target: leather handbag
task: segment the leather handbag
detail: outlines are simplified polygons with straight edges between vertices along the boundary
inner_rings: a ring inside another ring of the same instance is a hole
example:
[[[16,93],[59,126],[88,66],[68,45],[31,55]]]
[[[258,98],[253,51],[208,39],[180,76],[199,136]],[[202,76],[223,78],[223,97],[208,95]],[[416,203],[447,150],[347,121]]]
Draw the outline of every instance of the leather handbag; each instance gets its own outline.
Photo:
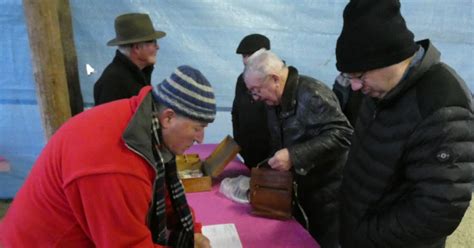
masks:
[[[292,201],[293,179],[293,174],[289,171],[280,171],[265,167],[255,167],[251,169],[250,188],[250,203],[252,208],[251,213],[255,215],[269,218],[285,220],[291,218],[292,214]]]

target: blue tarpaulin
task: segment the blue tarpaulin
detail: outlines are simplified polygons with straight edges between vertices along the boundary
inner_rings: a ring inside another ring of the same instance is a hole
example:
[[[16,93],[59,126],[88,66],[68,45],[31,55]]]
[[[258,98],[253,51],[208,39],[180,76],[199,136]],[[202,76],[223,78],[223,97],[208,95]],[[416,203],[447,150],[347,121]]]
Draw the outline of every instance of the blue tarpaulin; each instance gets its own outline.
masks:
[[[141,12],[150,14],[155,27],[166,32],[167,36],[159,41],[160,48],[152,84],[158,84],[179,65],[188,64],[201,70],[215,88],[219,111],[217,121],[207,128],[205,142],[214,144],[231,132],[230,112],[236,79],[243,68],[241,58],[234,52],[243,35],[260,32],[270,38],[273,50],[283,58],[287,64],[297,67],[301,73],[317,78],[331,86],[338,72],[335,67],[335,43],[342,27],[342,12],[347,1],[336,0],[300,1],[278,0],[153,0],[116,0],[112,1],[70,0],[82,92],[86,106],[92,106],[93,101],[92,92],[94,83],[114,56],[115,48],[106,46],[107,41],[115,37],[113,26],[115,16],[128,12]],[[2,77],[0,81],[0,156],[5,158],[11,165],[11,172],[0,172],[0,198],[9,198],[14,196],[45,143],[37,101],[30,52],[23,9],[21,0],[1,0],[0,5],[0,68]],[[442,53],[442,60],[454,68],[473,91],[474,87],[474,2],[470,0],[443,1],[439,0],[401,0],[402,10],[408,26],[414,32],[416,40],[430,38]],[[88,76],[86,72],[86,63],[97,71]]]

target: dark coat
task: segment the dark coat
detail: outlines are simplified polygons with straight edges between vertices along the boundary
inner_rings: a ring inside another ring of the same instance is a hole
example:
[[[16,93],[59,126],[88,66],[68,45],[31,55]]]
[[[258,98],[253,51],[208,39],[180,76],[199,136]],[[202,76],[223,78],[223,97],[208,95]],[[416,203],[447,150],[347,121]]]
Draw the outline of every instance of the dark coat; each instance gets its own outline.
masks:
[[[234,101],[232,107],[232,113],[233,134],[236,141],[241,147],[240,153],[245,160],[245,164],[249,167],[253,167],[259,162],[270,156],[270,149],[269,145],[270,138],[267,123],[266,108],[264,102],[257,102],[252,99],[251,95],[247,93],[247,89],[244,82],[242,73],[238,78],[236,85]]]
[[[340,103],[341,108],[343,112],[353,127],[355,125],[358,117],[358,113],[362,100],[364,96],[361,91],[353,91],[350,85],[346,86],[347,87],[342,86],[336,81],[333,86],[333,91],[337,97]]]
[[[154,66],[148,66],[141,70],[126,56],[117,50],[113,61],[106,67],[101,76],[94,85],[94,100],[96,105],[120,99],[129,98],[138,94],[141,88],[151,84],[151,76]]]
[[[471,168],[474,164],[474,119],[472,98],[465,84],[451,68],[439,61],[440,54],[431,44],[429,40],[418,42],[424,49],[425,53],[419,64],[411,69],[405,78],[380,101],[367,97],[363,99],[341,188],[342,195],[341,208],[341,247],[444,247],[446,236],[452,233],[460,223],[471,198]]]
[[[312,78],[299,74],[295,67],[289,67],[289,73],[282,97],[280,106],[274,107],[269,107],[268,118],[272,141],[273,153],[283,148],[288,149],[293,167],[292,170],[295,174],[296,194],[295,216],[306,227],[304,217],[299,211],[302,206],[309,222],[309,230],[322,246],[337,243],[337,220],[338,204],[337,197],[342,175],[342,171],[350,144],[352,129],[348,121],[342,112],[336,97],[332,91],[322,83]],[[332,236],[332,241],[326,240],[328,235]]]

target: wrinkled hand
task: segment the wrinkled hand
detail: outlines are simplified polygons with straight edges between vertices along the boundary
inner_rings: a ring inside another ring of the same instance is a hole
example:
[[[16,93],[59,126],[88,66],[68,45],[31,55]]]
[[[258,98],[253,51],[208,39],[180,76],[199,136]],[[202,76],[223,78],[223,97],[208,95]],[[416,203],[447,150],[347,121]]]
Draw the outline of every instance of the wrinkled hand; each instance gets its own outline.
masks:
[[[276,152],[272,158],[268,161],[268,164],[274,169],[282,171],[289,171],[292,166],[289,155],[289,153],[288,149],[284,148]]]
[[[211,248],[210,241],[209,239],[202,234],[200,233],[195,233],[194,236],[194,247],[197,248]]]

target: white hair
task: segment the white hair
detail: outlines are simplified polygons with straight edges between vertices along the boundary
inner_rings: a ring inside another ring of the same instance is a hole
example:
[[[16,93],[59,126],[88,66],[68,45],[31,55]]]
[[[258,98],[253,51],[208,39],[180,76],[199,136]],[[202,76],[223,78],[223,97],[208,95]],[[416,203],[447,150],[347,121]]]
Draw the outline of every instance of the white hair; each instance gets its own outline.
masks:
[[[130,57],[132,46],[136,44],[136,45],[141,46],[142,46],[147,43],[146,41],[144,42],[140,42],[132,43],[121,45],[118,46],[118,50],[123,54],[128,57]]]
[[[118,46],[118,50],[123,54],[128,57],[130,56],[131,48],[130,44],[125,44],[127,45],[120,45]]]
[[[244,74],[244,78],[251,74],[251,73],[256,74],[260,74],[260,78],[264,77],[271,74],[279,74],[280,72],[285,66],[284,62],[274,53],[264,48],[261,48],[250,56],[248,58],[247,63],[245,67]]]

